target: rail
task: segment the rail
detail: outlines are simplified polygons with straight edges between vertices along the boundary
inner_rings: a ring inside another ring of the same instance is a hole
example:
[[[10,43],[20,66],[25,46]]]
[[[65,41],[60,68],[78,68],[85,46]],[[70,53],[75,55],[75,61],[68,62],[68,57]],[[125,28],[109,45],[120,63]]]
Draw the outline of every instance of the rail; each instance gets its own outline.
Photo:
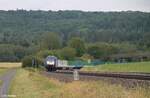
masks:
[[[109,73],[103,72],[105,73],[95,72],[89,72],[79,71],[79,75],[86,76],[102,77],[106,77],[117,78],[132,79],[143,80],[150,80],[150,73],[130,73],[132,72],[126,73],[121,72],[119,73]],[[57,71],[53,73],[69,74],[73,74],[73,71]]]

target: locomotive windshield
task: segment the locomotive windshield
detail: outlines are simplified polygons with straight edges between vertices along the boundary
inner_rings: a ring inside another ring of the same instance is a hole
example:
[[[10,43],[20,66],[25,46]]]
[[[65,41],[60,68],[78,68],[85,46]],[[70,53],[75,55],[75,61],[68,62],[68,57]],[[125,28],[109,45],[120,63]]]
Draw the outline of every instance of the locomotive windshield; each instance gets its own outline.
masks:
[[[56,63],[57,57],[53,56],[49,56],[45,59],[45,63],[48,65],[54,65]]]

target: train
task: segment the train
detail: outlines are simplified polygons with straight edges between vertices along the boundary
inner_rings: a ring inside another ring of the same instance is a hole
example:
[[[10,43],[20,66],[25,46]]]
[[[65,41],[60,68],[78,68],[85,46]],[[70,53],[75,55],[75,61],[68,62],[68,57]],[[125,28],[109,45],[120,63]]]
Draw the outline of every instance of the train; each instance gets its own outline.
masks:
[[[77,69],[81,69],[82,67],[83,66],[69,65],[67,60],[60,60],[55,56],[47,56],[44,61],[44,65],[47,71],[51,71],[62,70],[68,70]]]

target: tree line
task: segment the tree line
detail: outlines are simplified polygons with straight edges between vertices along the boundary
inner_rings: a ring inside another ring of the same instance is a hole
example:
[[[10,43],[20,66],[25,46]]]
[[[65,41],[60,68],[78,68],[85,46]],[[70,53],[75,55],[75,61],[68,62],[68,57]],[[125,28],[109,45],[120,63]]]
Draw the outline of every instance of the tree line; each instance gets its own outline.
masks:
[[[145,50],[140,50],[136,45],[125,42],[123,43],[108,43],[104,42],[88,43],[79,37],[74,37],[69,40],[65,46],[63,46],[60,37],[55,33],[46,33],[42,38],[40,47],[38,52],[34,54],[27,56],[23,59],[23,64],[24,68],[27,64],[27,66],[31,66],[32,64],[32,60],[35,60],[38,66],[39,65],[43,65],[43,62],[46,57],[50,55],[52,56],[56,56],[58,59],[72,61],[80,61],[78,60],[85,62],[83,61],[87,62],[93,60],[100,60],[104,62],[111,62],[126,61],[123,59],[127,59],[127,63],[129,61],[145,61],[150,60],[150,52],[149,52]],[[145,53],[147,52],[148,54]],[[117,54],[117,58],[116,56]]]

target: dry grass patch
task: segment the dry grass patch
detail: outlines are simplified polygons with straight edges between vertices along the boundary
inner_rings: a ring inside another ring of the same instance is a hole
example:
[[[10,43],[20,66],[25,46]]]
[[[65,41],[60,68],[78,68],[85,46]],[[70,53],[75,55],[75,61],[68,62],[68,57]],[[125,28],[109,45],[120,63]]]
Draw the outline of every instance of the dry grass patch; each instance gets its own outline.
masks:
[[[0,62],[0,75],[4,74],[6,72],[10,69],[13,68],[17,68],[21,67],[22,64],[20,63],[14,63],[4,62]]]
[[[51,98],[149,98],[150,95],[149,89],[140,88],[140,87],[132,89],[130,89],[128,90],[123,87],[119,85],[112,85],[105,83],[101,81],[93,82],[83,82],[79,81],[81,82],[74,82],[66,84],[62,87],[64,89],[62,89],[54,96]]]
[[[22,63],[13,63],[5,62],[1,62],[0,64],[0,68],[17,68],[22,66]]]

